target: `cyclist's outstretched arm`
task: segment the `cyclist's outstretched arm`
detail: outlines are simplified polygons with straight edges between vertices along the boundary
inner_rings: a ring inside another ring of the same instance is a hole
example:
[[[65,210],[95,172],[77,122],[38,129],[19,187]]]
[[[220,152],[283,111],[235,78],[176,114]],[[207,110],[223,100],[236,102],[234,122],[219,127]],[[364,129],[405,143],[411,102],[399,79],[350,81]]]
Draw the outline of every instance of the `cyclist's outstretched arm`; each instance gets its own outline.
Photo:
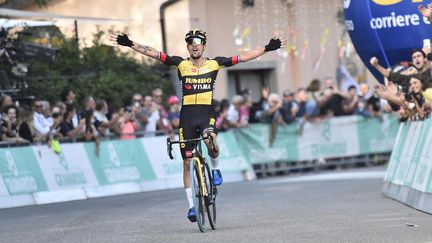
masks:
[[[160,52],[152,47],[141,44],[140,44],[129,39],[127,35],[125,34],[124,34],[115,33],[110,36],[111,41],[123,46],[129,47],[138,52],[149,57],[156,58],[154,59],[159,59]]]
[[[287,43],[286,38],[282,35],[278,35],[280,36],[275,35],[265,47],[260,47],[254,50],[244,52],[239,54],[240,60],[242,62],[246,62],[257,58],[261,56],[270,51],[272,51],[276,50],[280,48]]]

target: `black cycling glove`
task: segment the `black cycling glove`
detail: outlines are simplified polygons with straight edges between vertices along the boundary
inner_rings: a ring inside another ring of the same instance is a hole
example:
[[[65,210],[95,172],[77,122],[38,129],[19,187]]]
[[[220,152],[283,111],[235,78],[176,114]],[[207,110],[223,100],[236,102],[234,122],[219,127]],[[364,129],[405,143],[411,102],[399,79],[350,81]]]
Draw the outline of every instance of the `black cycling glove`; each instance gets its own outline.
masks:
[[[119,45],[131,47],[133,46],[133,42],[130,40],[126,34],[122,34],[124,35],[118,35],[116,40]]]
[[[281,48],[281,42],[279,38],[275,39],[272,38],[269,43],[265,47],[265,52],[273,51],[278,49]]]

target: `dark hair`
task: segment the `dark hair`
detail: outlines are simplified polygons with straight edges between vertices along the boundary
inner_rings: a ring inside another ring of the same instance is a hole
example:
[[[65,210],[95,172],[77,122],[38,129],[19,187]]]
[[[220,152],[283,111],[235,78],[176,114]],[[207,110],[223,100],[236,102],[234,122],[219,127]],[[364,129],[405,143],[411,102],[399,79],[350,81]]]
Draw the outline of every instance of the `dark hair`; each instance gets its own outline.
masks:
[[[19,111],[18,108],[14,105],[8,105],[4,107],[3,106],[2,111],[3,113],[7,113],[8,110],[13,108],[14,110],[15,108],[16,113],[16,117],[20,116],[19,115]]]
[[[357,92],[357,89],[355,85],[351,85],[348,87],[348,91],[352,89],[355,89]]]
[[[98,100],[96,102],[96,108],[95,106],[96,111],[98,111],[102,110],[102,109],[105,105],[106,104],[107,104],[106,100],[102,99]]]
[[[65,102],[66,104],[67,97],[73,90],[69,88],[64,89],[60,94],[60,97],[61,101]]]
[[[307,88],[307,91],[311,92],[315,92],[320,91],[321,87],[321,81],[319,79],[316,79],[312,80]]]
[[[427,57],[426,53],[421,49],[417,48],[415,50],[414,48],[411,52],[411,57],[414,53],[419,52],[424,56],[422,57],[426,58]]]

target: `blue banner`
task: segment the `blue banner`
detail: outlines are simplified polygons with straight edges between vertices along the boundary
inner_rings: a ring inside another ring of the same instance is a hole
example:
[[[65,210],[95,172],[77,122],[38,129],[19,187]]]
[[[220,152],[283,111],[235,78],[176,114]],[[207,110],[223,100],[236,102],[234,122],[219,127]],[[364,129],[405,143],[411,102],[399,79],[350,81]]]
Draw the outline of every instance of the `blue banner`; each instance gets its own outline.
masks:
[[[376,56],[380,60],[380,64],[386,67],[392,66],[402,61],[411,61],[410,52],[416,48],[423,48],[423,39],[432,39],[432,29],[430,23],[418,10],[418,6],[421,4],[427,5],[430,1],[414,0],[344,0],[345,18],[345,22],[352,41],[361,59],[378,80],[383,81],[383,77],[370,65],[369,61],[372,56]]]

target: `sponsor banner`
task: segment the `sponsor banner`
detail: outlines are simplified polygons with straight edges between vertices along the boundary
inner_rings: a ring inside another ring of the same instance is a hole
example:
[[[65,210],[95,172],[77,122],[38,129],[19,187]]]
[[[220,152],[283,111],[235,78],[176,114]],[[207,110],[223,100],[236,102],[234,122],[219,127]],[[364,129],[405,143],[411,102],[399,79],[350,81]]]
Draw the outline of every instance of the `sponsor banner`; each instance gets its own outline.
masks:
[[[61,145],[61,153],[57,154],[46,145],[38,146],[33,146],[33,150],[43,174],[49,189],[52,190],[90,186],[97,186],[98,183],[85,149],[84,148],[83,143],[66,143]]]
[[[237,140],[233,132],[223,132],[218,134],[217,138],[217,142],[219,147],[220,154],[219,161],[220,168],[222,172],[237,172],[246,170],[250,168],[249,164],[244,157]],[[209,158],[206,146],[203,146],[203,152],[206,158]],[[209,160],[208,162],[211,168],[211,163]]]
[[[0,175],[0,197],[3,196],[8,196],[9,194],[6,186],[2,177]]]
[[[401,160],[401,156],[404,151],[406,138],[408,133],[407,124],[408,123],[401,123],[398,131],[398,135],[396,139],[395,145],[390,158],[390,162],[388,166],[384,180],[389,181],[393,181],[394,179],[397,168]]]
[[[20,147],[16,148],[6,148],[0,150],[0,173],[8,191],[9,195],[15,195],[32,193],[34,192],[47,190],[48,188],[31,147]]]
[[[410,53],[414,48],[423,48],[423,40],[431,39],[430,28],[430,22],[425,18],[421,14],[418,10],[418,5],[422,3],[425,5],[430,2],[419,0],[344,0],[345,23],[353,44],[357,52],[365,64],[378,80],[383,81],[383,77],[370,64],[369,59],[373,56],[377,56],[383,66],[388,67],[392,66],[402,61],[412,60]]]
[[[402,123],[399,130],[394,150],[392,154],[386,174],[385,179],[387,181],[394,184],[411,188],[424,192],[432,193],[432,128],[431,130],[432,120],[429,119],[422,122],[414,122]]]
[[[360,154],[377,153],[392,151],[394,145],[396,140],[399,123],[398,119],[393,115],[384,115],[382,121],[375,119],[366,118],[360,117],[357,126],[357,130],[359,138]]]
[[[233,131],[240,147],[245,157],[251,164],[268,163],[279,161],[294,161],[298,160],[297,137],[296,135],[297,129],[295,125],[285,126],[278,126],[274,143],[270,146],[271,130],[271,126],[268,124],[255,124],[247,128],[237,129]]]
[[[431,125],[431,120],[426,120],[423,126],[423,131],[420,135],[420,141],[418,146],[420,151],[418,155],[417,154],[413,160],[416,164],[416,169],[413,180],[412,185],[413,188],[420,191],[426,191],[428,186],[429,178],[432,173],[431,168],[432,170],[432,129],[429,129]]]
[[[400,158],[400,162],[396,172],[396,176],[393,183],[400,185],[405,185],[408,175],[410,171],[410,164],[412,159],[414,155],[414,152],[418,143],[418,140],[423,122],[411,122],[408,127],[408,131],[403,151]]]
[[[155,179],[155,176],[146,153],[142,145],[139,140],[135,139],[131,140],[121,140],[105,141],[101,142],[99,154],[95,150],[95,145],[93,142],[83,143],[85,149],[97,178],[100,185],[106,185],[127,182],[135,182]]]
[[[182,178],[183,174],[183,163],[178,143],[172,146],[172,154],[174,158],[173,160],[170,159],[167,152],[167,138],[164,136],[159,136],[157,137],[152,137],[140,139],[140,142],[145,149],[147,155],[154,172],[157,179],[178,178]]]
[[[297,136],[300,161],[301,160],[310,160],[320,158],[329,158],[351,156],[360,154],[359,147],[359,142],[357,130],[357,116],[349,116],[351,117],[336,118],[328,120],[325,120],[319,123],[306,123],[302,133]]]

